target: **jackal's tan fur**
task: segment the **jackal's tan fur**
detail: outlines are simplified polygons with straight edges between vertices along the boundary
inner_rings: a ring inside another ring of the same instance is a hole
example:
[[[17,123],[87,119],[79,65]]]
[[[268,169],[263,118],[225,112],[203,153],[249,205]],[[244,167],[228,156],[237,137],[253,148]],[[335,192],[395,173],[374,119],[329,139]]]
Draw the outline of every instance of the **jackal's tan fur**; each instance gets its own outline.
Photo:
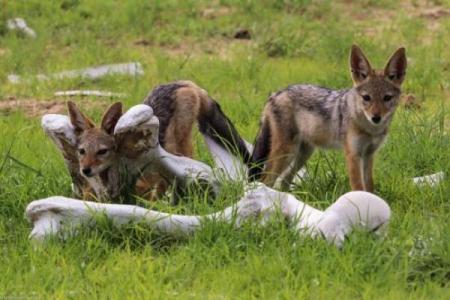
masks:
[[[344,148],[351,186],[353,190],[373,191],[372,171],[373,167],[373,155],[385,138],[394,113],[398,104],[407,64],[404,48],[398,49],[389,60],[384,70],[378,71],[374,70],[360,48],[352,45],[350,60],[350,66],[354,84],[353,88],[345,90],[332,90],[308,84],[292,85],[272,95],[267,102],[263,112],[260,131],[257,137],[252,158],[255,165],[250,170],[251,178],[256,179],[261,176],[264,183],[270,186],[287,189],[294,175],[305,163],[311,155],[315,147],[328,148]]]
[[[192,132],[194,123],[198,122],[200,131],[205,135],[217,140],[218,144],[225,143],[224,147],[230,146],[248,161],[251,159],[243,141],[232,124],[222,112],[218,103],[208,96],[207,92],[190,81],[178,81],[156,87],[145,99],[143,103],[152,107],[155,116],[159,119],[160,127],[158,139],[162,147],[170,153],[181,156],[192,157],[193,153],[193,142]],[[111,166],[117,159],[117,152],[124,154],[129,148],[127,144],[118,144],[113,135],[113,129],[122,113],[122,107],[120,103],[113,104],[104,115],[101,128],[95,128],[93,122],[84,116],[73,102],[68,102],[69,114],[78,138],[80,173],[87,178],[100,174]],[[166,191],[170,183],[160,174],[153,172],[150,167],[137,181],[135,190],[138,195],[151,199],[157,199]],[[134,153],[125,153],[130,158]]]

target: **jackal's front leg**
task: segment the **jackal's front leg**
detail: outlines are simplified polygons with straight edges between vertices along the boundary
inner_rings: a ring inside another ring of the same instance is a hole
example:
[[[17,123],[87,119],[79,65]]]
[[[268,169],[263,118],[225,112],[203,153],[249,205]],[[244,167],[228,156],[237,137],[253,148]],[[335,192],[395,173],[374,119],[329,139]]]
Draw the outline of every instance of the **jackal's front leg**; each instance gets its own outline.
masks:
[[[352,190],[365,190],[364,185],[363,179],[362,164],[362,159],[357,150],[354,146],[347,142],[344,146],[344,150],[346,161],[348,173]]]
[[[365,190],[369,192],[373,192],[373,164],[373,154],[365,155],[362,159],[362,168],[364,184]]]

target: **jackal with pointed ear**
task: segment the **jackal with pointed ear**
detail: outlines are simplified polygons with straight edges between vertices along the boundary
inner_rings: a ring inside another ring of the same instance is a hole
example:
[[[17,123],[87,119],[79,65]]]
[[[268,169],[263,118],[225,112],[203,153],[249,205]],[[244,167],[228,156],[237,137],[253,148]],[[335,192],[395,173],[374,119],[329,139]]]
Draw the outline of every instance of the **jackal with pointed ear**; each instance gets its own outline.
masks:
[[[114,128],[122,113],[122,104],[118,102],[112,105],[106,112],[103,117],[100,128],[96,128],[94,123],[89,118],[85,117],[73,102],[69,101],[68,106],[70,119],[75,131],[78,141],[78,150],[80,169],[81,174],[87,177],[91,177],[99,174],[109,168],[117,158],[116,155],[117,146],[113,134]]]
[[[194,125],[198,122],[200,133],[213,139],[221,146],[238,156],[242,157],[245,162],[249,163],[251,158],[244,141],[240,136],[232,123],[222,111],[219,104],[209,96],[206,91],[200,88],[191,81],[179,81],[158,86],[145,98],[144,104],[151,106],[154,114],[159,120],[159,142],[164,149],[172,154],[189,157],[193,157],[192,132]],[[70,118],[78,139],[78,154],[81,174],[88,179],[96,175],[101,174],[116,163],[118,154],[126,154],[126,145],[122,145],[115,140],[113,134],[114,128],[122,113],[122,107],[120,103],[113,104],[105,114],[100,128],[95,128],[93,122],[83,115],[72,101],[68,105]],[[137,195],[152,199],[160,197],[166,190],[171,183],[160,174],[146,170],[137,181],[135,188]]]
[[[118,148],[113,134],[115,126],[122,114],[122,104],[119,102],[112,104],[103,117],[100,128],[97,128],[93,122],[83,114],[73,102],[69,101],[68,106],[69,115],[77,138],[77,148],[80,172],[91,185],[84,188],[82,192],[84,198],[90,198],[93,190],[98,194],[101,192],[96,189],[100,188],[93,177],[98,177],[104,182],[113,180],[117,181],[119,179],[110,177],[117,175],[111,172],[107,172],[111,167],[115,165],[118,159],[117,148]]]
[[[351,89],[335,90],[304,84],[292,85],[274,94],[268,99],[263,112],[260,129],[257,136],[252,157],[253,165],[249,172],[250,179],[261,179],[265,184],[283,189],[287,189],[295,174],[306,162],[316,147],[325,148],[343,148],[352,190],[360,190],[373,191],[372,171],[374,154],[384,140],[398,104],[407,65],[405,49],[400,47],[392,56],[383,70],[374,70],[360,48],[354,44],[351,49],[350,62],[351,73],[354,85]]]

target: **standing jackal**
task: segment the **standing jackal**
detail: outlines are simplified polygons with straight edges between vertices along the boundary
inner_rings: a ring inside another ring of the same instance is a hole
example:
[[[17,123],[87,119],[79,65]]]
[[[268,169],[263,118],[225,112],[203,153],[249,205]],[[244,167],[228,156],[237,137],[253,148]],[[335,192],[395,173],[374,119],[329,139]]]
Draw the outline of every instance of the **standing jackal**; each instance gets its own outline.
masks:
[[[249,172],[250,179],[261,179],[266,185],[287,189],[295,174],[306,162],[312,154],[315,147],[328,148],[344,148],[345,156],[352,190],[373,191],[372,171],[374,154],[386,136],[390,124],[398,103],[407,65],[407,61],[404,48],[399,48],[392,56],[383,70],[374,70],[360,48],[354,44],[351,49],[350,66],[354,85],[352,89],[332,90],[312,85],[300,84],[290,86],[274,94],[268,99],[263,112],[260,130],[257,136],[252,157],[253,165]]]

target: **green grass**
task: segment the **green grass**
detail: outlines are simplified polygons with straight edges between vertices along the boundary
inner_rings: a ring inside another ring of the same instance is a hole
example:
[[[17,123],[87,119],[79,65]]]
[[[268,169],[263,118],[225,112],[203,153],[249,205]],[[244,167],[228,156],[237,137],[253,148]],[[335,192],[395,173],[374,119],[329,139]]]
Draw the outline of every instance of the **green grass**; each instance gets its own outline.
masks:
[[[90,88],[126,93],[125,105],[129,107],[140,102],[155,85],[177,79],[192,79],[217,99],[245,138],[252,141],[256,133],[261,110],[268,95],[292,83],[308,82],[336,88],[350,87],[351,83],[347,62],[351,43],[362,45],[373,65],[383,67],[391,53],[401,45],[406,46],[410,64],[403,92],[414,95],[423,103],[420,110],[408,110],[400,106],[386,143],[376,157],[375,172],[376,191],[391,205],[393,214],[388,235],[381,241],[359,231],[350,236],[343,249],[338,250],[322,241],[299,238],[282,220],[276,220],[266,228],[248,226],[234,231],[229,225],[209,223],[189,240],[179,241],[155,234],[145,226],[135,226],[114,231],[106,220],[95,230],[82,229],[79,235],[63,241],[53,240],[43,247],[34,247],[27,238],[31,228],[24,216],[24,210],[29,201],[53,195],[70,195],[70,181],[61,156],[40,128],[39,118],[30,118],[23,112],[0,112],[0,298],[209,298],[213,299],[258,298],[333,299],[337,298],[448,299],[450,274],[449,202],[450,188],[450,138],[449,134],[450,58],[449,45],[450,17],[434,19],[419,16],[426,10],[421,1],[361,1],[350,5],[348,1],[214,1],[88,1],[76,0],[54,1],[4,1],[0,2],[0,102],[12,97],[19,99],[50,100],[56,90]],[[342,152],[316,152],[308,165],[312,177],[292,192],[314,207],[324,208],[349,189]],[[6,81],[7,74],[15,73],[25,77],[100,64],[140,61],[146,73],[141,77],[112,76],[93,82],[81,79],[28,83],[13,85]],[[208,213],[233,203],[238,195],[235,187],[230,186],[227,195],[212,204],[199,195],[175,208],[163,201],[152,205],[158,210],[189,213]],[[9,17],[23,17],[38,35],[35,41],[6,30],[4,24]],[[411,177],[433,173],[441,170],[446,173],[445,181],[433,188],[417,188],[411,182]],[[252,34],[252,41],[233,40],[232,36],[238,28],[248,28]],[[428,2],[428,7],[450,7],[450,3],[446,0]],[[209,160],[198,138],[197,159]],[[98,120],[102,112],[99,107],[88,112]],[[145,39],[149,45],[136,45],[136,41]]]

